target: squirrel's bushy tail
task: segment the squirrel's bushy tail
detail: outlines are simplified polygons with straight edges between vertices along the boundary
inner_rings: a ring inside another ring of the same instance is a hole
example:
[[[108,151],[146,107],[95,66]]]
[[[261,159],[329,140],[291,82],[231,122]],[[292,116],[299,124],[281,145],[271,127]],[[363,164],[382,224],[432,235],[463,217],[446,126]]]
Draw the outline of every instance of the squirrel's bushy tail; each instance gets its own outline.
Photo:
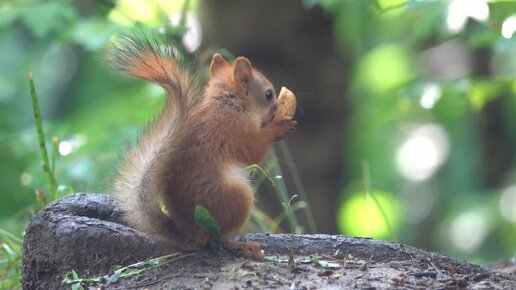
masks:
[[[158,42],[154,42],[145,37],[124,37],[115,43],[110,55],[110,61],[119,70],[131,76],[158,83],[167,91],[167,99],[165,107],[158,118],[147,129],[134,148],[128,149],[127,155],[119,168],[113,186],[116,197],[124,202],[119,203],[127,222],[136,228],[148,233],[173,234],[173,223],[161,209],[160,196],[162,188],[159,175],[164,169],[158,167],[154,161],[157,157],[162,161],[157,164],[172,164],[174,156],[178,156],[178,148],[182,138],[180,129],[194,109],[199,96],[199,89],[188,72],[181,68],[178,62],[174,48]]]

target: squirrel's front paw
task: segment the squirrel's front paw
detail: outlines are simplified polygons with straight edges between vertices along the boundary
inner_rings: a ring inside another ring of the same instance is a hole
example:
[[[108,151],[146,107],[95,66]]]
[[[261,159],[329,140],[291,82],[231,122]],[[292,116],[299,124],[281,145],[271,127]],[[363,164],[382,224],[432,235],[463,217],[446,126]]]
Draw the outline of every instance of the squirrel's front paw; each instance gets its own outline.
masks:
[[[274,129],[273,127],[274,132],[273,137],[274,137],[274,141],[277,141],[283,139],[288,135],[296,130],[296,126],[297,122],[290,117],[285,117],[281,119],[273,122]]]

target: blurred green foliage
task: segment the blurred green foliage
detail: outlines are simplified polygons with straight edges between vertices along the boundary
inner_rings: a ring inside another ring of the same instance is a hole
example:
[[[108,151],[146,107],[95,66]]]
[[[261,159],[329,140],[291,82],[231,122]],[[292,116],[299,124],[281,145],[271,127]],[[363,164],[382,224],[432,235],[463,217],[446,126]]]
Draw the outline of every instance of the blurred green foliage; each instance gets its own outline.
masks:
[[[5,56],[0,61],[0,113],[3,117],[0,122],[1,158],[0,177],[3,183],[2,196],[7,202],[0,202],[0,215],[6,217],[11,216],[32,203],[34,199],[33,189],[42,186],[44,177],[40,169],[34,123],[27,79],[29,70],[33,71],[36,86],[39,96],[49,144],[52,136],[57,136],[60,141],[60,151],[69,144],[73,154],[59,157],[57,171],[59,182],[84,191],[104,191],[117,158],[116,153],[121,153],[122,143],[128,136],[134,140],[136,133],[143,124],[151,119],[163,102],[163,91],[155,85],[140,83],[121,76],[110,68],[104,60],[107,48],[114,34],[142,30],[150,24],[118,15],[136,9],[126,1],[86,2],[76,3],[69,1],[11,1],[0,4],[1,19],[0,24],[0,53]],[[157,3],[137,7],[155,14],[154,19],[159,18],[158,12],[162,7]],[[169,12],[180,12],[182,3],[166,7]]]
[[[147,26],[156,27],[158,23],[169,23],[161,18],[168,13],[180,14],[184,3],[168,4],[119,1],[88,2],[58,1],[4,1],[0,3],[0,55],[5,56],[0,59],[0,181],[0,228],[5,229],[0,236],[0,288],[18,286],[20,271],[21,241],[15,238],[21,236],[30,217],[41,205],[37,200],[35,188],[40,192],[48,193],[47,176],[41,168],[38,141],[34,124],[28,78],[28,72],[32,70],[45,127],[47,150],[51,151],[52,138],[58,138],[60,156],[57,158],[55,172],[59,185],[58,192],[72,192],[76,190],[92,192],[105,192],[109,190],[109,182],[126,139],[134,140],[139,129],[155,115],[163,103],[163,92],[159,87],[126,78],[115,72],[104,61],[107,49],[112,38],[116,33],[130,33],[134,31],[144,31]],[[135,3],[140,12],[149,12],[154,23],[144,23],[139,19],[133,19],[125,12],[135,10]],[[163,27],[172,41],[179,33],[170,25]]]
[[[346,150],[343,164],[356,182],[343,190],[343,199],[338,222],[343,232],[357,234],[356,224],[360,222],[363,236],[368,223],[362,224],[367,208],[372,215],[379,209],[369,200],[356,201],[363,194],[361,162],[366,161],[371,165],[371,178],[374,189],[378,190],[401,241],[446,252],[452,255],[484,263],[505,256],[516,254],[516,194],[507,190],[515,181],[516,156],[511,148],[515,148],[516,134],[514,121],[516,94],[516,41],[512,34],[515,28],[508,19],[516,14],[516,1],[419,1],[377,0],[361,1],[305,0],[305,5],[320,5],[334,18],[334,32],[340,51],[352,60],[352,86],[346,94],[352,99],[353,111],[350,127],[351,133],[345,137]],[[382,225],[378,230],[369,234],[378,238],[390,238],[381,217],[369,217],[369,226]],[[392,211],[391,199],[397,200],[400,212]]]
[[[453,9],[452,5],[459,5],[468,1],[362,0],[303,0],[305,8],[322,7],[333,20],[336,49],[353,61],[349,70],[353,85],[342,97],[352,99],[353,113],[345,141],[345,159],[341,162],[355,181],[342,190],[342,210],[337,217],[343,233],[361,234],[348,227],[347,220],[362,220],[370,235],[380,238],[389,238],[372,201],[358,202],[355,196],[365,196],[361,164],[366,160],[370,166],[372,193],[376,192],[400,241],[445,252],[452,255],[482,262],[516,254],[516,191],[510,188],[516,181],[516,117],[516,37],[503,37],[501,33],[508,18],[516,14],[516,4],[512,1],[471,1],[469,8]],[[183,1],[70,1],[14,0],[0,2],[0,86],[0,227],[21,236],[36,200],[33,189],[45,187],[45,176],[41,169],[27,78],[29,69],[33,71],[35,83],[39,95],[48,144],[54,135],[60,139],[60,152],[69,152],[57,159],[56,173],[59,184],[69,186],[77,191],[102,192],[109,188],[109,180],[126,139],[134,140],[141,125],[152,119],[163,102],[163,92],[158,86],[122,77],[105,64],[104,55],[113,35],[147,27],[158,28],[167,23],[168,15],[180,14]],[[167,26],[166,31],[177,38],[182,32]],[[191,1],[191,8],[195,9],[197,1]],[[369,207],[372,215],[363,215]],[[372,230],[379,224],[379,231]]]

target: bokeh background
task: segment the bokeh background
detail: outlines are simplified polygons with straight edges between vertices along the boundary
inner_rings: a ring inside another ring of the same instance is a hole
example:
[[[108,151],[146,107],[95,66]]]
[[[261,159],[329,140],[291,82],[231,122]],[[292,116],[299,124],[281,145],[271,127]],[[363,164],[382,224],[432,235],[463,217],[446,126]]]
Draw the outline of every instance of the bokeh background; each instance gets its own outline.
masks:
[[[122,76],[106,64],[105,56],[114,35],[144,30],[169,35],[183,48],[191,66],[203,74],[213,52],[220,52],[229,58],[241,55],[247,56],[279,88],[284,84],[296,93],[298,100],[298,131],[286,141],[307,197],[296,206],[309,206],[313,213],[317,232],[371,237],[397,241],[483,264],[516,254],[516,37],[516,2],[491,0],[407,1],[396,0],[208,1],[159,0],[65,1],[11,0],[0,2],[0,228],[20,238],[31,215],[38,207],[35,190],[48,188],[46,177],[41,168],[28,82],[28,72],[32,70],[40,102],[49,150],[52,136],[58,137],[56,169],[60,192],[106,192],[125,140],[135,140],[138,132],[159,110],[164,100],[164,92],[158,86]],[[257,193],[258,208],[273,219],[282,212],[282,204],[266,184]],[[297,177],[285,164],[283,155],[278,154],[289,194],[298,194],[299,188],[293,185]],[[312,232],[302,210],[297,210],[300,223],[297,232]],[[0,261],[5,264],[7,255],[4,247]]]

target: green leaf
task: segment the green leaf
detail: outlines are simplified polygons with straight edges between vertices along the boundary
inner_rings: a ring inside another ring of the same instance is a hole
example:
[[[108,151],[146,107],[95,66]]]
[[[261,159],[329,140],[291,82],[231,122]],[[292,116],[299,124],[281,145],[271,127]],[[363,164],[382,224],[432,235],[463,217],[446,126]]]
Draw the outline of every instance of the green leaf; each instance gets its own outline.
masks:
[[[81,285],[80,283],[73,283],[71,289],[74,290],[80,290],[84,289]]]
[[[195,223],[210,233],[210,235],[214,237],[218,237],[221,235],[221,231],[220,226],[218,223],[209,211],[204,207],[200,205],[196,205],[194,213],[194,217]]]
[[[70,271],[72,272],[72,278],[76,280],[79,279],[78,275],[74,270]]]

